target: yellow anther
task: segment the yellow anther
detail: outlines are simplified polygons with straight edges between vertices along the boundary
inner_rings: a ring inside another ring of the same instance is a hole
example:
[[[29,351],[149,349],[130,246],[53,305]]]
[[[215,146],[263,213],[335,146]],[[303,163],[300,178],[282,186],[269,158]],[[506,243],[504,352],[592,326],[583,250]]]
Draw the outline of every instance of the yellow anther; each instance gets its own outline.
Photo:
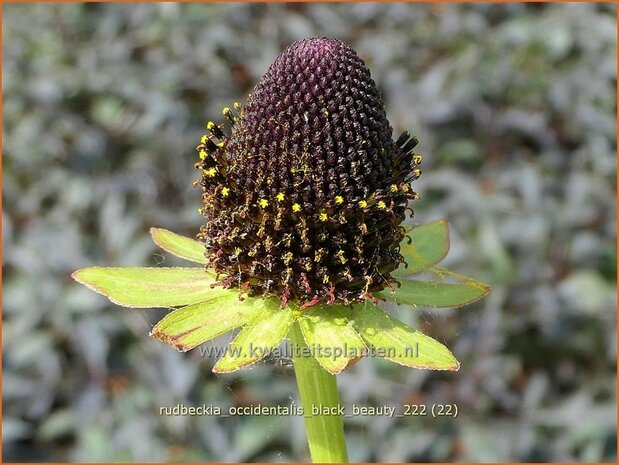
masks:
[[[292,208],[293,212],[299,212],[301,210],[301,206],[297,203],[293,204]]]
[[[396,184],[392,184],[390,187],[391,192],[396,193],[394,192],[398,192],[398,186]]]
[[[323,279],[323,283],[326,284],[329,282],[329,277],[328,275],[324,275]]]
[[[241,106],[239,102],[234,102],[234,107],[238,110],[240,110]]]
[[[338,257],[341,263],[341,264],[345,264],[347,261],[346,257],[344,255],[344,251],[340,249],[335,256]]]
[[[342,204],[344,201],[343,197],[338,195],[338,196],[335,197],[335,203],[338,204]]]
[[[325,111],[324,109],[323,114],[328,117],[329,115],[329,113],[326,109]]]
[[[323,222],[327,221],[328,217],[328,216],[325,212],[321,212],[319,216],[319,220]]]
[[[420,169],[419,168],[415,168],[412,173],[413,173],[414,176],[417,177],[421,176],[421,172],[422,173]]]
[[[414,164],[419,164],[423,161],[423,157],[421,154],[415,153],[413,156],[413,160]]]
[[[207,152],[205,150],[201,150],[199,153],[199,157],[201,160],[205,160],[206,156],[207,156]]]
[[[287,265],[293,260],[293,256],[292,252],[286,252],[288,253],[284,254],[283,259],[284,263]]]
[[[211,167],[211,168],[203,170],[205,174],[209,177],[213,177],[215,176],[217,172],[217,168],[213,167]]]
[[[224,143],[224,141],[222,141],[218,143],[217,146],[219,147],[223,147]]]
[[[230,189],[228,187],[224,187],[221,189],[221,193],[223,197],[227,197],[229,195]]]
[[[202,135],[201,139],[201,143],[204,144],[206,144],[208,138],[207,135]]]
[[[400,188],[401,188],[402,191],[406,193],[407,192],[410,190],[409,186],[405,184],[402,184]]]
[[[209,121],[206,126],[208,128],[206,129],[212,130],[215,126],[215,124],[211,121]]]
[[[386,207],[386,206],[385,202],[381,200],[381,201],[377,202],[379,203],[377,204],[380,209],[385,209]]]
[[[269,203],[267,199],[261,199],[259,202],[260,207],[265,208],[269,205]]]
[[[363,200],[359,202],[359,206],[362,208],[366,208],[368,204],[367,201]]]
[[[284,193],[280,192],[276,195],[276,199],[280,202],[283,201],[285,197]]]
[[[231,109],[228,107],[224,107],[222,111],[222,113],[225,117],[226,116],[230,113],[231,113]]]

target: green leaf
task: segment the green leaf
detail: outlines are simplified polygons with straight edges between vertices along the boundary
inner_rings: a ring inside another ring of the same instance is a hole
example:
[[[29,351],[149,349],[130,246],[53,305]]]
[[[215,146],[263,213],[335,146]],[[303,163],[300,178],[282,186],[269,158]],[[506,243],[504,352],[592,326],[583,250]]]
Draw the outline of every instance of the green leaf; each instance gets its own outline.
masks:
[[[72,278],[94,291],[107,297],[113,302],[122,306],[139,308],[156,307],[169,307],[193,304],[206,300],[213,292],[211,285],[215,282],[202,268],[149,268],[145,267],[125,268],[89,267],[77,271],[72,274]]]
[[[269,299],[264,301],[264,307],[238,334],[228,347],[224,356],[214,365],[213,372],[218,373],[228,373],[252,365],[268,355],[270,351],[278,346],[286,336],[290,327],[298,314],[289,307],[280,308],[280,301],[276,299]]]
[[[202,302],[181,308],[170,313],[157,323],[153,328],[150,334],[154,338],[171,346],[182,352],[190,350],[205,342],[243,325],[255,317],[261,307],[258,299],[246,299],[239,302],[239,296],[237,291],[219,288],[213,290],[208,299]]]
[[[407,231],[412,240],[409,245],[408,238],[405,238],[400,247],[400,252],[404,257],[408,265],[407,269],[403,265],[391,274],[395,277],[405,277],[423,270],[440,262],[447,254],[449,250],[449,225],[447,221],[441,220],[427,224],[418,226]]]
[[[322,305],[312,307],[299,318],[298,322],[307,345],[321,366],[334,375],[339,373],[365,355],[367,349],[364,343],[355,330],[350,319],[350,309],[342,306]]]
[[[478,300],[487,295],[490,291],[490,286],[470,279],[466,283],[452,284],[451,283],[423,281],[405,280],[400,281],[400,287],[395,289],[395,293],[388,289],[382,291],[376,294],[377,297],[400,304],[424,307],[456,307],[465,305]]]
[[[410,327],[398,320],[389,316],[382,310],[369,304],[354,306],[354,326],[362,338],[374,354],[402,365],[416,368],[457,371],[459,367],[459,363],[447,347],[437,341]]]
[[[204,243],[198,241],[175,233],[171,231],[164,229],[152,227],[150,233],[154,242],[162,249],[178,257],[194,262],[204,264],[208,263],[204,254],[205,252]]]

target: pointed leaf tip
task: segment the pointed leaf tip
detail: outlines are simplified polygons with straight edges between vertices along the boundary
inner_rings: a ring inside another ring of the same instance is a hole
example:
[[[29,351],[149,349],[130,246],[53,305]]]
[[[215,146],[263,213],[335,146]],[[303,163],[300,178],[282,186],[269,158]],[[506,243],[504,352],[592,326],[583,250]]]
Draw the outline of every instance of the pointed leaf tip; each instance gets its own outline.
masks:
[[[279,299],[266,299],[262,310],[241,330],[227,348],[224,356],[220,358],[213,368],[213,372],[218,374],[232,372],[253,365],[264,358],[283,341],[296,318],[296,314],[288,307],[281,309]]]
[[[172,307],[193,304],[208,299],[213,293],[211,285],[215,282],[202,268],[154,268],[142,267],[126,268],[104,267],[91,267],[78,270],[72,274],[73,279],[94,291],[105,296],[114,303],[121,306],[137,308],[160,307]]]
[[[208,262],[204,254],[205,251],[203,243],[194,239],[180,235],[166,229],[151,227],[150,232],[153,241],[163,250],[183,259],[197,263],[206,264]]]
[[[236,291],[219,288],[213,290],[212,296],[202,302],[181,308],[170,313],[157,323],[149,333],[152,337],[182,352],[186,352],[205,342],[221,335],[236,328],[244,325],[254,317],[261,307],[256,300],[247,298],[240,302]]]
[[[424,369],[455,371],[459,370],[460,364],[448,348],[439,342],[399,321],[373,305],[356,306],[354,314],[354,325],[361,337],[375,354],[399,364],[410,367]]]
[[[458,283],[453,283],[426,281],[408,280],[400,279],[400,286],[392,290],[387,289],[378,293],[377,297],[399,304],[422,307],[442,308],[447,307],[458,307],[472,303],[486,296],[490,291],[490,286],[467,277],[466,282]]]

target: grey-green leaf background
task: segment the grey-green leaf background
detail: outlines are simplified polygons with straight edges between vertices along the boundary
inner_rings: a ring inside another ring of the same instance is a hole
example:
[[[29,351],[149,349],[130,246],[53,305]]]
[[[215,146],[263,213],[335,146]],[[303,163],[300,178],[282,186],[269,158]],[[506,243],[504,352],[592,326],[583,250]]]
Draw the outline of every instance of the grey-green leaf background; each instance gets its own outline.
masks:
[[[198,190],[193,189],[195,149],[205,120],[221,118],[221,107],[242,99],[280,51],[293,40],[314,35],[336,36],[350,42],[365,59],[385,97],[389,117],[397,132],[407,128],[420,137],[424,174],[415,186],[424,198],[415,205],[417,223],[448,218],[453,246],[443,265],[492,284],[493,292],[481,301],[460,309],[415,310],[389,307],[400,318],[449,346],[462,364],[459,373],[419,371],[376,359],[364,360],[337,377],[344,405],[458,404],[458,418],[406,417],[358,417],[345,420],[351,459],[363,461],[615,461],[616,411],[615,373],[616,23],[614,6],[606,4],[481,4],[455,5],[391,4],[185,4],[158,4],[4,4],[3,9],[3,461],[279,461],[307,459],[301,418],[256,416],[226,418],[159,415],[161,406],[214,404],[223,408],[250,404],[287,405],[297,398],[290,360],[272,360],[245,371],[219,376],[210,373],[215,361],[196,350],[184,355],[148,337],[150,328],[166,311],[121,308],[70,280],[70,272],[83,266],[177,266],[181,261],[157,251],[148,232],[152,225],[193,236],[200,224]],[[214,341],[218,347],[230,341],[229,334]]]

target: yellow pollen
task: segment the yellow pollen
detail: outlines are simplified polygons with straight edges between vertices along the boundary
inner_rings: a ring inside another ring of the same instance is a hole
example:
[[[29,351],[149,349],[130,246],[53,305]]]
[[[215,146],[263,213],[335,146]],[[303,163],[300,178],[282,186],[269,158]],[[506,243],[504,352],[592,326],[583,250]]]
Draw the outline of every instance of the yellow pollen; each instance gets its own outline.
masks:
[[[199,153],[199,157],[201,160],[205,160],[206,156],[207,156],[207,152],[205,150],[201,150]]]
[[[417,153],[413,155],[413,162],[416,164],[420,164],[423,160],[423,156],[420,154]]]
[[[210,168],[203,171],[207,176],[212,177],[214,177],[215,176],[217,172],[217,168],[213,167]]]
[[[299,212],[301,210],[301,206],[297,203],[293,204],[292,208],[293,212]]]
[[[218,143],[217,146],[219,147],[223,147],[224,143],[224,141],[222,141]]]
[[[421,176],[421,170],[418,168],[417,168],[413,170],[413,174],[416,178],[417,177]]]
[[[276,195],[276,199],[280,202],[284,200],[285,196],[282,192],[280,192]]]
[[[207,135],[203,135],[201,138],[201,143],[204,144],[206,143],[208,138],[207,139]]]
[[[396,184],[392,184],[390,188],[391,192],[395,193],[396,192],[398,191],[398,186]]]
[[[223,108],[222,112],[224,116],[225,116],[231,112],[231,109],[228,107],[224,107],[226,108]]]
[[[363,200],[359,202],[359,206],[362,208],[364,208],[368,206],[367,201]]]
[[[209,121],[207,124],[206,128],[210,130],[212,129],[216,126],[215,125],[212,121]]]
[[[239,102],[234,102],[234,106],[237,110],[241,108],[241,106]]]
[[[327,284],[329,281],[329,276],[327,275],[326,274],[323,278],[323,283]]]
[[[381,201],[378,202],[378,207],[381,209],[385,209],[386,207],[386,206],[385,202],[381,200]]]
[[[321,212],[319,216],[320,221],[324,222],[327,221],[328,217],[328,216],[325,212]]]
[[[324,109],[323,114],[328,117],[329,115],[329,113],[326,109],[325,111]]]
[[[227,197],[229,195],[230,189],[227,187],[223,187],[221,191],[221,193],[223,197]]]
[[[337,204],[341,204],[345,201],[344,200],[342,196],[336,196],[335,199],[335,203]]]
[[[259,202],[260,207],[265,208],[269,205],[269,203],[267,199],[261,199]]]

